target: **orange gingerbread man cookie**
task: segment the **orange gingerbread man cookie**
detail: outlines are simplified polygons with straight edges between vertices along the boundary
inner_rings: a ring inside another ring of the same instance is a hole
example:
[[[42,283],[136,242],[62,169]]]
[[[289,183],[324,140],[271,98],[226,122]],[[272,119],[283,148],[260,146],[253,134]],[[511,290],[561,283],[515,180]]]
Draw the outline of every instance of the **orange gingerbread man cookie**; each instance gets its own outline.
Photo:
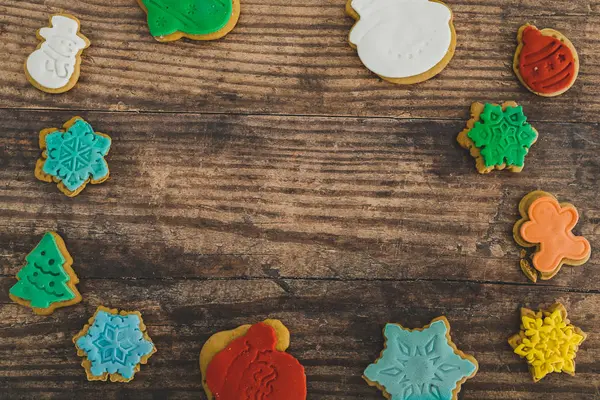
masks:
[[[513,235],[517,243],[524,248],[537,247],[531,258],[533,269],[527,260],[521,260],[521,266],[524,272],[532,281],[536,282],[538,276],[545,281],[555,276],[563,265],[579,266],[587,262],[591,254],[590,243],[584,237],[574,235],[572,231],[579,219],[579,215],[575,207],[568,203],[560,203],[552,194],[541,191],[535,191],[526,195],[519,204],[519,210],[522,217],[513,227]]]

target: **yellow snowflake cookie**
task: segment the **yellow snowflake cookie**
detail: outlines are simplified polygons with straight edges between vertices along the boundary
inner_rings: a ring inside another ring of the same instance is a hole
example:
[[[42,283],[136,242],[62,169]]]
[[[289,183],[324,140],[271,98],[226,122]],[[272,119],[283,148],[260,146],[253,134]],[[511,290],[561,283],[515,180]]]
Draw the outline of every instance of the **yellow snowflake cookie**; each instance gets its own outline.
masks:
[[[526,308],[521,308],[521,331],[513,336],[508,341],[517,355],[526,359],[531,373],[536,383],[548,374],[554,372],[559,373],[563,372],[571,375],[575,375],[575,357],[581,343],[585,340],[587,335],[580,329],[572,325],[567,318],[567,312],[563,304],[557,303],[548,309],[535,312]]]

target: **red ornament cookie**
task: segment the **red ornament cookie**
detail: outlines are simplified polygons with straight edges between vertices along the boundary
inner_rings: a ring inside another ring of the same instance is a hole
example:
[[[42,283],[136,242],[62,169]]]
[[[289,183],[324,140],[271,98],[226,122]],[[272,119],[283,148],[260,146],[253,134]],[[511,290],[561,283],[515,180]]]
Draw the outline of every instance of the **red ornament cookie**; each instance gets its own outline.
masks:
[[[556,30],[547,28],[540,30],[532,25],[526,24],[520,28],[517,36],[518,44],[513,63],[513,68],[521,83],[530,91],[540,96],[549,97],[557,96],[565,92],[572,87],[578,75],[579,69],[579,60],[577,52],[570,40]]]
[[[248,398],[268,400],[305,400],[307,395],[306,378],[303,366],[292,356],[284,351],[289,347],[289,331],[279,320],[266,320],[253,325],[244,325],[230,331],[220,332],[210,337],[203,347],[200,354],[200,366],[203,378],[203,386],[209,399],[230,400],[238,400],[242,398]]]

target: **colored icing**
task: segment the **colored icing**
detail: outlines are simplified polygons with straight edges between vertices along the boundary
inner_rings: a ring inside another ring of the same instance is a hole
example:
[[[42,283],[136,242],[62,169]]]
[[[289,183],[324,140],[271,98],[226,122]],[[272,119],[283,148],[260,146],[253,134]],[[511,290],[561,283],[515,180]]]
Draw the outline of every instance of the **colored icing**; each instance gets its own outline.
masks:
[[[77,296],[68,285],[70,277],[63,267],[67,260],[63,255],[52,233],[46,233],[40,242],[31,253],[28,254],[26,258],[27,263],[17,274],[18,281],[14,286],[10,288],[9,293],[14,296],[30,302],[31,307],[38,308],[48,308],[54,303],[66,301],[73,299]]]
[[[470,360],[459,356],[449,342],[448,337],[448,328],[444,320],[437,320],[421,331],[417,330],[409,331],[395,324],[387,324],[384,330],[386,341],[386,347],[377,361],[366,368],[363,375],[370,381],[379,384],[395,400],[454,400],[453,392],[461,381],[473,375],[477,369],[477,365]]]
[[[147,18],[150,31],[153,36],[166,36],[177,32],[181,32],[193,35],[201,35],[210,34],[218,31],[227,25],[232,16],[233,11],[232,0],[140,0],[147,9],[148,18]]]
[[[576,65],[575,56],[570,48],[560,40],[552,36],[543,35],[541,31],[532,26],[528,26],[523,30],[522,39],[523,46],[520,53],[519,60],[519,73],[527,86],[536,92],[544,94],[552,94],[566,89],[572,85],[576,77]]]
[[[535,381],[539,381],[548,374],[554,372],[563,372],[571,374],[575,374],[575,359],[578,348],[585,338],[581,331],[566,320],[566,310],[560,304],[554,311],[521,316],[522,324],[518,342],[513,347],[516,354],[526,359]]]
[[[301,364],[290,354],[276,350],[277,337],[274,329],[270,326],[263,323],[259,323],[252,326],[248,331],[246,335],[233,341],[223,350],[215,355],[208,366],[206,374],[206,382],[215,399],[226,400],[252,399],[271,400],[305,400],[307,394],[305,373]]]
[[[538,198],[529,206],[528,213],[529,221],[524,223],[520,229],[521,236],[526,242],[540,244],[532,259],[534,267],[541,272],[552,272],[565,260],[583,261],[589,257],[591,250],[589,242],[583,237],[573,235],[572,230],[579,220],[578,211],[571,205],[562,207],[554,197],[545,196]]]
[[[524,158],[530,147],[537,139],[537,133],[527,121],[521,106],[514,107],[508,106],[504,111],[500,105],[485,104],[484,109],[480,116],[480,121],[477,121],[468,133],[468,137],[474,142],[476,147],[479,148],[486,167],[505,165],[522,167],[524,163]]]
[[[449,50],[452,40],[452,32],[450,24],[452,12],[446,5],[428,0],[352,0],[351,5],[360,18],[351,31],[349,40],[357,49],[360,59],[368,69],[381,76],[391,78],[404,78],[419,75],[431,69],[445,57]]]
[[[77,119],[72,126],[68,128],[66,132],[56,131],[45,136],[45,142],[47,158],[44,163],[42,170],[45,173],[54,177],[60,182],[62,182],[69,191],[75,191],[87,182],[90,178],[94,181],[99,181],[107,177],[109,173],[108,166],[104,158],[108,153],[111,145],[111,138],[95,133],[91,125],[81,119]]]
[[[96,315],[86,334],[76,340],[77,347],[85,352],[87,359],[91,362],[90,371],[91,375],[98,377],[108,374],[118,374],[128,380],[132,379],[136,371],[136,367],[140,362],[142,357],[150,355],[155,351],[153,343],[145,339],[144,334],[140,328],[141,320],[138,314],[116,315],[100,309]]]
[[[45,27],[39,30],[38,34],[46,40],[28,57],[26,64],[26,68],[29,75],[32,79],[42,86],[49,89],[59,89],[68,85],[72,77],[75,72],[76,66],[79,62],[77,58],[78,53],[90,45],[88,39],[79,33],[79,21],[64,15],[54,15],[51,19],[51,27]]]

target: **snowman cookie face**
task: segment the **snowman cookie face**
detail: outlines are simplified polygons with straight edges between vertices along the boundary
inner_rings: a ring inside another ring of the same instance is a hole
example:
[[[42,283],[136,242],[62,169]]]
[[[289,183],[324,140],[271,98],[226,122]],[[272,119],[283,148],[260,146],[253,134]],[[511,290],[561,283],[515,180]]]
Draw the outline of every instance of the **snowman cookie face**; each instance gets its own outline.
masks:
[[[445,4],[435,0],[349,0],[347,6],[348,13],[357,20],[349,35],[350,44],[355,47],[362,62],[370,70],[384,79],[397,83],[406,84],[421,82],[431,78],[443,70],[453,56],[456,44],[456,36],[454,28],[452,11]]]
[[[50,17],[50,26],[42,28],[37,32],[37,37],[42,41],[34,52],[30,54],[25,63],[25,72],[28,79],[33,86],[47,93],[62,93],[71,89],[76,83],[79,77],[81,58],[82,51],[90,45],[89,40],[79,32],[80,24],[78,19],[68,14],[57,14]]]

